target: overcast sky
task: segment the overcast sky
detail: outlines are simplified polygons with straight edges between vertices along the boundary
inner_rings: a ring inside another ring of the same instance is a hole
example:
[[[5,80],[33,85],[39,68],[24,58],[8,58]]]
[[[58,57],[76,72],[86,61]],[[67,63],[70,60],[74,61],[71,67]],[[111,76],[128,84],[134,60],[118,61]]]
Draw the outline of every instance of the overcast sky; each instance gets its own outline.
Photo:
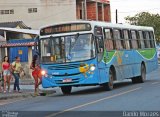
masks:
[[[125,23],[124,17],[129,16],[127,15],[132,16],[133,16],[137,13],[145,11],[152,13],[153,13],[157,14],[156,13],[160,14],[160,0],[110,0],[111,10],[112,23],[113,21],[115,24],[115,12],[117,8],[118,12],[118,22],[121,23]]]

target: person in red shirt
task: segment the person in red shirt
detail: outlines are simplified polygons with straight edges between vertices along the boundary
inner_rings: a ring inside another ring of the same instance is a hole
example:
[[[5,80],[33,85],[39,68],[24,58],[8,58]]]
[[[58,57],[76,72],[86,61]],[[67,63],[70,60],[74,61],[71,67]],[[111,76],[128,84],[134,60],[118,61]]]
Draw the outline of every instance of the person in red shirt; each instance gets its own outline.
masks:
[[[2,68],[4,83],[4,91],[2,92],[6,93],[6,85],[8,82],[8,92],[10,92],[10,82],[11,78],[10,65],[8,56],[6,56],[5,55],[4,60],[2,63]]]
[[[35,96],[38,95],[39,95],[39,85],[41,84],[42,80],[41,71],[38,61],[38,56],[36,55],[34,55],[33,58],[30,68],[33,70],[32,73],[32,75],[35,81],[35,91],[34,92]]]

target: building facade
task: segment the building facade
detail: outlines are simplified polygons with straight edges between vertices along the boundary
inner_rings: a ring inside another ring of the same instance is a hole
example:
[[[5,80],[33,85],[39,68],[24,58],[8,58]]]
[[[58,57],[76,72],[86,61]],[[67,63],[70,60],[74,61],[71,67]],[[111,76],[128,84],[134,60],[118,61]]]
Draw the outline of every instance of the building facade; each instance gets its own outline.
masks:
[[[77,0],[76,5],[76,11],[77,19],[92,20],[103,21],[110,22],[111,20],[110,8],[110,4],[109,0]]]
[[[51,24],[66,21],[72,21],[81,19],[84,20],[97,20],[110,22],[111,21],[110,8],[110,4],[109,0],[1,0],[0,3],[0,22],[5,22],[22,21],[29,27],[33,28],[34,29],[38,29],[42,26],[49,24]]]

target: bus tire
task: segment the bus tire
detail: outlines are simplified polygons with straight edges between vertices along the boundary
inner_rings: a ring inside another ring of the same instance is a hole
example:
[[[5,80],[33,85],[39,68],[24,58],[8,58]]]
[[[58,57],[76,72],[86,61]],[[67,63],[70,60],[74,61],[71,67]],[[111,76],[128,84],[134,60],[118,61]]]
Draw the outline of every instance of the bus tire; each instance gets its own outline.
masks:
[[[108,82],[103,85],[105,89],[105,90],[109,91],[113,89],[113,85],[115,84],[113,84],[115,73],[114,75],[113,69],[110,69],[109,72],[109,82]]]
[[[138,78],[137,81],[138,79],[138,83],[144,83],[144,82],[146,79],[146,68],[144,64],[142,64],[141,67],[141,74]]]
[[[138,80],[139,76],[137,77],[133,77],[132,79],[132,83],[138,83]]]
[[[141,75],[136,77],[132,78],[132,83],[143,83],[146,79],[146,69],[144,64],[142,64],[141,67]]]
[[[64,95],[67,95],[71,93],[72,87],[70,86],[65,86],[61,87],[61,90]]]

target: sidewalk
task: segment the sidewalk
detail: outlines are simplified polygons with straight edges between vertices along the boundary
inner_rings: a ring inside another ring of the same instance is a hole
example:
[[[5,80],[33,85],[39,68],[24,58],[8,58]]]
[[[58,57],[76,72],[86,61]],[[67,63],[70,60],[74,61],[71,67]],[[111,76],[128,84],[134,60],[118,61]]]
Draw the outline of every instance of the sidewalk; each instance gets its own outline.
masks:
[[[10,94],[9,92],[6,92],[4,95],[3,91],[1,94],[0,92],[0,100],[6,99],[10,99],[22,97],[25,98],[30,97],[34,97],[34,80],[30,79],[22,79],[24,80],[20,80],[20,86],[22,93],[14,92],[13,91],[13,84],[14,84],[12,80],[11,84],[10,88],[11,86],[11,90]],[[57,92],[53,89],[43,89],[42,86],[38,87],[40,88],[40,92],[41,92],[45,95],[47,95],[52,94]]]

